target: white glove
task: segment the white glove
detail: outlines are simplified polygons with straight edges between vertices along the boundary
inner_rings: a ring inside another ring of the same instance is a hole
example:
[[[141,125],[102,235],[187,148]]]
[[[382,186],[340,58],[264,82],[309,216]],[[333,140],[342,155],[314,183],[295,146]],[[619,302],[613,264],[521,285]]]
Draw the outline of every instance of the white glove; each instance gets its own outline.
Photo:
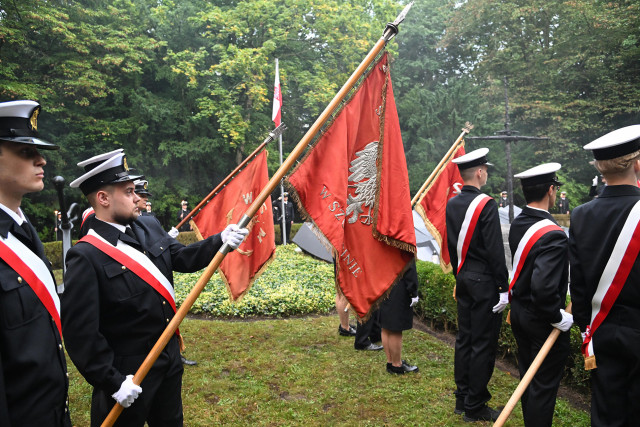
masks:
[[[592,181],[592,186],[597,186],[598,182],[598,177],[597,175],[595,176],[594,177]]]
[[[497,304],[492,309],[493,313],[500,313],[505,309],[509,302],[508,293],[508,291],[506,292],[499,293],[499,300]]]
[[[586,332],[581,332],[582,343],[583,342],[584,342],[586,338],[587,334]]]
[[[139,395],[142,391],[141,387],[133,383],[133,375],[127,375],[125,380],[121,385],[119,390],[111,396],[119,403],[119,404],[125,408],[128,408]]]
[[[235,224],[229,224],[221,233],[221,237],[223,244],[228,244],[233,250],[237,249],[249,232],[246,228],[240,228]]]
[[[571,327],[573,323],[573,315],[569,313],[567,313],[564,309],[560,309],[560,314],[561,312],[562,317],[561,321],[556,323],[551,323],[551,326],[560,330],[564,332],[568,331]]]
[[[176,238],[178,236],[179,232],[175,227],[172,227],[168,234],[171,238]]]
[[[410,307],[412,307],[417,304],[419,300],[419,296],[415,296],[417,297],[412,297],[411,300]]]

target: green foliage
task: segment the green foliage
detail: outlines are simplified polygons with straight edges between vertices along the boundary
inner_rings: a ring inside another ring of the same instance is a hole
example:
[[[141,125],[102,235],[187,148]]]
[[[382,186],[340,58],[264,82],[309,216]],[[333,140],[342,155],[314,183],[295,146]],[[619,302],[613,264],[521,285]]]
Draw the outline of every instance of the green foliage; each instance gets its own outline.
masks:
[[[276,257],[269,267],[255,282],[247,294],[238,302],[231,302],[225,285],[217,274],[209,281],[191,309],[192,313],[211,315],[217,317],[284,316],[318,313],[328,313],[335,308],[335,291],[332,265],[295,252],[296,245],[277,246]],[[174,273],[174,282],[177,303],[181,304],[200,276],[200,273],[182,274]]]

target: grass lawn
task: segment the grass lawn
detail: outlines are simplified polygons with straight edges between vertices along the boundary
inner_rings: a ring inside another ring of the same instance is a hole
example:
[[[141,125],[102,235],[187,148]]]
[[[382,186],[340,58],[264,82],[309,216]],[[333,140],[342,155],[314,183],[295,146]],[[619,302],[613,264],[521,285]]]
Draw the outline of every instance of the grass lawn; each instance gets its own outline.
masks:
[[[394,377],[385,371],[385,352],[361,352],[353,349],[353,339],[337,335],[338,315],[323,316],[238,322],[233,321],[186,319],[180,327],[188,347],[185,356],[198,361],[198,366],[186,366],[182,390],[185,426],[249,425],[268,426],[308,425],[313,426],[337,425],[446,426],[469,425],[490,425],[486,423],[465,424],[460,416],[454,414],[453,349],[430,335],[416,330],[405,332],[403,357],[420,367],[420,373]],[[68,360],[70,371],[70,405],[73,425],[89,426],[90,389]],[[504,405],[517,385],[517,380],[506,373],[496,370],[489,386],[493,396],[490,406]],[[565,400],[557,400],[554,426],[589,426],[589,413],[572,408]],[[519,404],[506,425],[523,426]]]

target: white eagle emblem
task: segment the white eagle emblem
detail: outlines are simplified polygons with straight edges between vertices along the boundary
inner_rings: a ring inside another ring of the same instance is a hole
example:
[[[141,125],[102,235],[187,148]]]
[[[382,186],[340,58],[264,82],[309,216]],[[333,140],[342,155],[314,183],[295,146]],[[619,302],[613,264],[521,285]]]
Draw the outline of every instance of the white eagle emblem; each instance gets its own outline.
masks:
[[[372,223],[372,211],[375,200],[377,185],[377,163],[378,141],[374,141],[366,145],[364,149],[356,153],[356,158],[352,161],[349,170],[351,174],[348,178],[349,182],[355,182],[355,185],[348,185],[355,188],[355,197],[349,194],[347,202],[346,216],[351,215],[348,220],[349,223],[355,223],[360,216],[363,224],[368,225]],[[361,215],[364,211],[364,207],[369,207],[367,215]]]

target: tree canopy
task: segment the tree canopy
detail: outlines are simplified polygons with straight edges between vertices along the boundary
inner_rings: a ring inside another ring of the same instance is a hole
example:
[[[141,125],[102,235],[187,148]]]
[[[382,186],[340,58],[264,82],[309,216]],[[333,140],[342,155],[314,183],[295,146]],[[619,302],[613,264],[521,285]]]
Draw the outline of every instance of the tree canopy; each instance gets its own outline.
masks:
[[[283,120],[289,128],[284,137],[285,153],[292,149],[376,41],[385,26],[403,8],[404,1],[380,0],[19,0],[0,0],[0,100],[35,99],[43,105],[39,128],[43,137],[61,145],[61,151],[47,154],[47,178],[62,174],[68,182],[81,174],[76,162],[103,152],[124,147],[130,165],[149,179],[155,210],[167,228],[174,224],[179,201],[185,197],[194,205],[263,140],[273,125],[271,118],[275,58],[279,58],[283,100]],[[469,120],[475,125],[472,136],[491,135],[504,127],[504,78],[508,80],[511,126],[525,135],[548,136],[550,142],[519,142],[512,151],[514,173],[545,161],[559,161],[573,204],[586,201],[589,183],[595,172],[581,146],[612,129],[640,122],[640,47],[639,4],[633,1],[567,0],[452,1],[424,0],[416,2],[389,48],[394,55],[392,75],[413,192],[417,190]],[[46,240],[53,236],[53,210],[58,206],[52,183],[48,182],[43,192],[30,197],[24,206]],[[496,167],[485,191],[496,196],[505,186],[505,163],[503,143],[487,143]],[[67,199],[86,205],[80,193],[67,188]],[[270,170],[277,168],[277,146],[270,146]],[[479,142],[468,142],[468,150],[481,146]]]

